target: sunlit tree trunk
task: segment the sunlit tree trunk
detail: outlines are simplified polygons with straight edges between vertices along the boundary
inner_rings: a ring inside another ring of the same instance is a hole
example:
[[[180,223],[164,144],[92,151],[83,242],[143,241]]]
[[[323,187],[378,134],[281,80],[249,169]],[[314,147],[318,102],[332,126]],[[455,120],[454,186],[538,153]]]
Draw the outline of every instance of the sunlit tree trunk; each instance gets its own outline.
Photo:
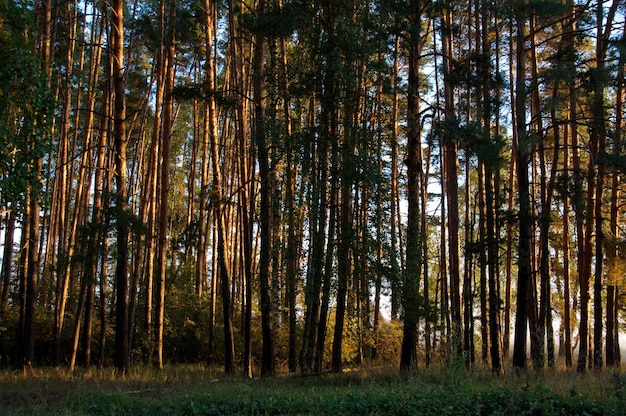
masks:
[[[172,92],[174,87],[175,71],[175,49],[176,35],[175,31],[176,17],[176,0],[171,0],[167,3],[163,1],[162,9],[167,4],[168,8],[164,37],[165,46],[163,86],[164,104],[162,110],[162,120],[163,126],[160,151],[159,188],[158,218],[157,223],[158,238],[157,242],[156,301],[156,363],[157,368],[163,368],[163,344],[167,256],[168,209],[171,142],[173,133],[174,113],[174,105]]]
[[[83,345],[80,360],[85,367],[91,366],[91,354],[95,305],[97,270],[97,257],[100,252],[99,243],[101,239],[102,211],[102,183],[104,175],[104,163],[106,151],[106,141],[110,135],[105,134],[104,138],[100,137],[97,147],[93,153],[95,157],[95,167],[93,205],[91,224],[92,228],[88,240],[86,257],[93,263],[89,265],[89,272],[87,272],[87,261],[84,267],[84,276],[87,286],[87,294],[84,323],[81,337]],[[100,16],[100,27],[94,31],[93,40],[95,45],[92,49],[90,69],[90,76],[88,104],[89,112],[93,113],[97,98],[96,86],[100,75],[100,67],[102,51],[101,45],[103,41],[104,31],[106,22],[99,12],[95,16]],[[109,112],[110,85],[107,81],[107,87],[102,97],[102,108],[104,115]],[[88,115],[88,129],[90,137],[93,136],[92,127],[95,123],[93,115]],[[107,60],[106,68],[110,68]]]
[[[210,200],[211,193],[209,188],[211,156],[211,151],[214,141],[217,136],[216,106],[214,94],[209,94],[204,101],[203,116],[202,175],[202,187],[200,193],[200,225],[199,229],[201,242],[198,253],[199,260],[196,266],[196,273],[206,273],[209,235],[210,231],[209,222],[210,210],[207,206]],[[215,9],[209,0],[204,0],[205,66],[205,81],[209,91],[216,91],[214,57]],[[215,262],[217,256],[213,255],[211,268],[213,275],[209,292],[209,307],[210,313],[208,329],[208,357],[209,365],[212,364],[214,348],[214,332],[217,276]],[[216,239],[212,239],[214,249]],[[217,231],[213,228],[213,235]]]
[[[97,228],[92,226],[90,233],[81,231],[88,242],[84,248],[80,250],[82,255],[85,259],[83,266],[83,276],[79,298],[79,305],[76,314],[73,343],[70,362],[70,372],[74,369],[78,348],[81,326],[81,316],[84,311],[83,340],[84,357],[83,361],[87,366],[90,361],[91,333],[95,293],[95,275],[94,270],[97,245],[92,237],[93,233],[99,235]],[[87,108],[85,124],[84,149],[85,149],[80,167],[80,175],[77,184],[76,211],[72,227],[72,235],[76,235],[79,222],[84,230],[87,214],[84,209],[88,204],[88,200],[90,193],[87,177],[91,177],[93,168],[91,162],[94,152],[97,156],[97,150],[92,152],[92,136],[94,120],[94,112],[96,96],[96,86],[99,79],[101,47],[93,47],[90,62]],[[99,30],[92,31],[91,45],[98,45],[103,41],[103,31]],[[70,248],[73,250],[74,241],[77,237],[72,237]],[[98,197],[94,196],[94,201]]]
[[[113,64],[113,87],[115,96],[113,109],[114,127],[115,180],[116,184],[115,202],[118,210],[117,227],[117,260],[115,270],[116,309],[115,328],[115,366],[119,372],[126,372],[129,365],[128,325],[128,266],[129,230],[127,184],[126,161],[127,138],[125,125],[126,117],[126,110],[124,66],[124,0],[114,0],[111,6],[111,57]]]

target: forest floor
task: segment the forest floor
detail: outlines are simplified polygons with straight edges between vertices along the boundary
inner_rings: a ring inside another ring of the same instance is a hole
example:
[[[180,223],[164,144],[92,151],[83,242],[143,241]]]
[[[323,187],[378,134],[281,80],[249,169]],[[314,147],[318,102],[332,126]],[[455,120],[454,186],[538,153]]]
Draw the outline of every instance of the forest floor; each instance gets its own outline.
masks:
[[[149,367],[135,368],[122,376],[116,375],[114,370],[78,370],[70,375],[64,368],[37,368],[28,373],[0,371],[0,415],[298,415],[588,415],[626,415],[626,375],[615,370],[591,371],[584,374],[554,370],[540,373],[493,375],[489,372],[440,369],[420,369],[415,374],[400,376],[396,368],[372,368],[313,376],[283,375],[269,378],[249,380],[238,377],[227,377],[218,371],[199,366],[172,366],[160,371]]]

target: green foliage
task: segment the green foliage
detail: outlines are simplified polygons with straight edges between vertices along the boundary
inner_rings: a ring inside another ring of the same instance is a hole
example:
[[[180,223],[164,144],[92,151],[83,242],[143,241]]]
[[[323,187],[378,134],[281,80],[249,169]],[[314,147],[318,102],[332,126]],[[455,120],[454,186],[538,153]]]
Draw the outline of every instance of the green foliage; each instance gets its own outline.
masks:
[[[244,26],[253,33],[270,37],[287,37],[292,35],[302,24],[306,24],[308,15],[304,12],[308,10],[299,6],[296,2],[287,2],[279,7],[273,3],[263,15],[255,15],[251,13],[244,14]]]
[[[206,335],[208,330],[210,315],[210,303],[207,297],[198,298],[193,289],[194,276],[192,270],[184,270],[179,274],[170,273],[167,292],[169,306],[166,310],[164,342],[167,359],[176,362],[199,362],[208,358]]]
[[[329,373],[316,377],[275,378],[259,380],[215,379],[216,374],[202,367],[173,367],[160,372],[142,371],[119,378],[106,374],[86,373],[70,379],[50,369],[49,376],[41,373],[25,377],[2,377],[0,398],[5,405],[4,414],[95,415],[297,415],[322,414],[365,415],[602,415],[619,414],[625,404],[620,381],[613,385],[607,374],[604,389],[591,375],[582,377],[555,374],[546,379],[527,379],[515,375],[499,377],[460,370],[448,373],[434,369],[404,377],[400,377],[388,371],[363,371],[346,374]],[[32,402],[24,401],[19,398],[30,397]]]
[[[48,148],[45,140],[51,119],[52,109],[52,98],[47,85],[47,80],[40,61],[34,54],[30,45],[30,30],[33,25],[31,9],[25,4],[9,0],[0,0],[0,7],[0,90],[0,106],[3,110],[0,120],[0,208],[10,205],[15,209],[21,210],[27,190],[32,188],[38,190],[42,187],[33,163],[44,156]]]

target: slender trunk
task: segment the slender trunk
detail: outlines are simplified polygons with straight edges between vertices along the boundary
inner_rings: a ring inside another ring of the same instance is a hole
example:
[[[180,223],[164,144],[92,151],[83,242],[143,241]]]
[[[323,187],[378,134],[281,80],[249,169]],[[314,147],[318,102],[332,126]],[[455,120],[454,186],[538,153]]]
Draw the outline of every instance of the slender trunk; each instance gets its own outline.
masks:
[[[528,297],[531,278],[531,256],[530,249],[532,220],[531,215],[529,177],[528,171],[532,149],[531,139],[526,130],[526,88],[525,84],[526,48],[525,44],[527,20],[523,10],[517,9],[515,19],[517,24],[516,47],[515,108],[515,123],[518,141],[516,167],[519,198],[519,224],[520,230],[518,252],[518,271],[517,302],[513,364],[515,368],[522,369],[526,367],[526,346],[528,315]]]
[[[229,81],[232,86],[233,91],[237,94],[234,98],[236,115],[235,132],[237,147],[239,154],[237,159],[239,174],[240,187],[238,192],[241,234],[242,258],[243,299],[242,306],[243,356],[243,372],[246,377],[252,377],[253,370],[252,349],[252,325],[253,249],[253,230],[252,217],[254,210],[254,170],[251,163],[253,156],[247,136],[249,116],[247,102],[244,97],[248,95],[245,81],[247,77],[247,67],[245,61],[249,59],[248,52],[244,50],[243,40],[240,31],[241,30],[242,8],[243,3],[230,0],[228,13],[230,46],[229,50],[231,54]],[[233,264],[230,268],[234,275],[236,256],[232,256]],[[234,309],[234,293],[229,302]],[[223,281],[221,286],[225,288]]]
[[[320,309],[319,324],[317,331],[317,341],[314,356],[314,372],[319,373],[322,369],[324,349],[326,338],[331,297],[331,279],[334,267],[333,256],[335,245],[334,240],[338,233],[338,205],[339,191],[336,179],[333,179],[331,184],[330,197],[331,202],[328,217],[328,237],[326,247],[326,254],[323,275],[322,297]]]
[[[225,202],[223,194],[223,181],[218,153],[218,142],[216,121],[215,102],[211,95],[208,105],[210,149],[212,169],[212,190],[210,194],[217,236],[215,243],[216,271],[213,278],[214,282],[219,281],[221,294],[224,338],[224,369],[226,374],[234,374],[234,358],[233,319],[232,315],[229,272],[227,260],[225,219],[226,215]]]
[[[384,255],[383,240],[384,242],[383,227],[383,214],[384,210],[383,201],[383,193],[379,188],[376,192],[375,200],[376,204],[375,209],[375,234],[376,240],[374,252],[377,259],[373,266],[375,270],[374,285],[374,314],[372,323],[373,343],[370,357],[374,360],[378,358],[379,329],[380,325],[380,316],[381,296],[384,264],[383,263]],[[377,170],[378,174],[382,175],[383,169],[383,150],[382,135],[378,133],[377,138],[376,152]],[[381,88],[378,84],[376,95],[376,113],[377,119],[381,119]],[[427,337],[430,338],[430,333],[427,333]]]
[[[32,186],[27,190],[28,194],[27,203],[29,208],[25,215],[27,219],[23,231],[26,236],[26,266],[25,273],[23,277],[22,304],[21,324],[20,355],[21,364],[24,369],[31,368],[34,357],[35,339],[35,323],[37,300],[37,279],[39,272],[39,253],[37,249],[39,238],[40,208],[38,192]],[[42,166],[42,159],[36,159],[31,168],[34,175],[38,178],[40,174]]]
[[[428,186],[430,166],[431,154],[432,148],[428,147],[426,154],[419,155],[424,164],[421,170],[420,199],[420,227],[421,247],[422,251],[421,258],[427,261],[422,261],[423,267],[422,273],[423,285],[423,304],[425,349],[426,359],[426,365],[429,366],[431,362],[431,357],[433,353],[431,342],[431,325],[430,318],[431,316],[429,279],[430,279],[429,273],[430,271],[428,259],[428,217],[427,212],[428,194],[427,190]]]
[[[200,225],[199,229],[201,241],[198,254],[199,259],[195,273],[205,274],[206,269],[206,256],[208,248],[208,223],[209,210],[206,208],[210,194],[209,189],[209,172],[211,160],[213,142],[217,136],[216,113],[215,96],[211,93],[204,101],[204,107],[202,161],[202,186],[200,194]],[[204,0],[205,34],[205,77],[209,91],[216,91],[213,51],[213,47],[215,23],[215,8],[210,0]],[[213,263],[211,269],[213,273],[210,291],[210,312],[208,334],[208,357],[209,365],[212,365],[214,345],[214,333],[216,294],[216,283],[218,274],[216,273],[215,260],[216,256],[213,256]]]
[[[100,235],[102,200],[101,190],[104,164],[105,148],[102,138],[107,139],[108,135],[102,134],[95,150],[86,153],[90,159],[95,155],[95,166],[89,168],[89,177],[95,169],[92,219],[91,217],[90,231],[86,237],[87,243],[83,251],[85,260],[83,268],[84,272],[83,277],[86,287],[85,315],[82,333],[83,350],[79,358],[83,365],[87,367],[91,364],[91,353],[93,326],[93,318],[95,306],[95,286],[97,271],[97,257]],[[100,65],[102,48],[93,46],[90,62],[90,76],[89,80],[85,142],[85,148],[91,148],[93,138],[94,112],[97,96],[96,90],[101,69]],[[100,14],[100,10],[96,9],[93,16],[100,17],[100,27],[93,31],[91,42],[99,46],[103,40],[106,21]],[[108,97],[110,89],[107,81],[107,86],[102,98],[103,103],[102,108],[103,113],[108,113]],[[90,181],[84,179],[82,174],[81,179],[86,187],[90,187]],[[83,159],[83,165],[92,164]],[[89,190],[85,189],[84,193],[87,198]],[[85,223],[87,220],[87,213],[84,213]],[[106,99],[107,105],[103,104]]]
[[[570,289],[571,282],[570,275],[570,207],[572,203],[569,192],[565,192],[563,203],[563,238],[564,296],[564,329],[565,335],[564,343],[566,367],[570,369],[573,365],[571,334],[572,336],[571,313],[570,302],[571,298]],[[572,85],[569,89],[567,120],[564,136],[563,151],[563,169],[566,175],[570,175],[570,157],[574,157],[570,152],[570,141],[574,144],[576,135],[576,109],[577,103],[576,90]],[[575,17],[573,0],[567,0],[567,17],[564,24],[564,53],[567,58],[567,64],[569,69],[573,71],[575,66],[575,60],[576,52],[574,46],[574,25]]]
[[[352,210],[353,204],[351,172],[346,172],[344,168],[342,180],[340,185],[339,230],[339,244],[337,250],[337,271],[338,285],[337,289],[335,325],[332,353],[332,370],[341,372],[343,364],[342,350],[343,342],[343,336],[346,308],[346,299],[348,291],[348,283],[351,275],[352,263],[350,254],[351,250],[354,230],[353,225]],[[351,157],[353,150],[352,140],[349,136],[353,133],[348,130],[345,134],[342,153],[344,166],[352,166],[352,162],[348,161]]]
[[[263,96],[264,90],[264,72],[263,74],[265,40],[264,35],[257,35],[254,50],[252,66],[253,74],[254,134],[259,168],[260,184],[260,227],[259,272],[260,294],[260,305],[262,324],[262,336],[263,346],[261,372],[261,376],[270,376],[274,374],[275,370],[274,343],[274,313],[270,290],[270,276],[272,215],[271,214],[272,176],[269,151],[265,135],[265,116]],[[257,4],[257,13],[261,15],[265,13],[266,2],[262,0]],[[274,267],[278,267],[277,263]]]
[[[322,286],[322,281],[324,261],[324,251],[328,218],[328,208],[329,158],[336,156],[334,152],[329,152],[329,143],[335,136],[335,123],[331,121],[334,111],[334,104],[333,97],[336,86],[334,79],[334,72],[331,67],[326,73],[323,82],[325,94],[321,97],[320,136],[316,142],[312,142],[311,154],[313,155],[312,176],[316,178],[311,188],[311,199],[309,205],[309,217],[312,231],[310,238],[312,244],[305,286],[305,302],[306,306],[302,339],[302,347],[299,353],[299,363],[302,372],[308,372],[312,366],[319,335],[317,331],[321,323],[319,319],[320,309],[320,294]],[[309,128],[313,128],[316,121],[314,108],[315,100],[311,99],[309,106]]]
[[[618,317],[619,309],[619,281],[620,277],[619,266],[621,251],[617,243],[621,235],[619,225],[619,220],[621,213],[619,203],[621,195],[620,186],[620,172],[612,172],[611,177],[610,217],[609,224],[610,231],[607,248],[607,283],[606,306],[606,367],[619,367],[620,361]],[[615,138],[622,137],[624,130],[624,94],[625,70],[623,62],[624,55],[622,51],[620,58],[620,64],[617,70],[617,87],[615,101]],[[623,146],[619,138],[613,145],[613,154],[617,156],[623,153]],[[626,37],[626,25],[621,36]]]
[[[496,374],[500,374],[502,370],[501,341],[500,336],[501,332],[500,323],[500,306],[501,302],[500,291],[498,280],[499,273],[498,266],[498,249],[499,245],[498,232],[496,221],[497,199],[495,195],[494,189],[498,189],[497,174],[488,169],[489,173],[487,177],[486,190],[486,198],[488,202],[487,222],[488,278],[488,286],[489,294],[488,298],[489,314],[489,331],[490,353],[492,371]]]
[[[619,1],[613,1],[605,17],[603,3],[598,3],[596,14],[598,39],[596,43],[596,69],[594,83],[594,89],[592,105],[592,122],[590,136],[590,142],[591,159],[596,165],[596,175],[595,194],[593,210],[595,211],[595,239],[594,299],[594,355],[593,363],[595,368],[603,368],[603,349],[604,325],[603,317],[604,313],[602,300],[603,292],[604,242],[603,212],[602,207],[604,200],[604,183],[605,169],[602,157],[606,152],[606,137],[607,133],[605,103],[605,91],[607,84],[605,80],[607,68],[605,63],[609,39],[612,29],[613,22]]]
[[[116,190],[115,199],[118,211],[117,226],[117,259],[115,273],[116,306],[115,333],[115,366],[119,372],[126,372],[129,365],[128,325],[128,262],[129,228],[127,186],[126,159],[126,150],[127,144],[125,123],[126,117],[125,83],[124,64],[124,0],[114,0],[111,6],[112,57],[113,63],[113,85],[115,97],[113,110],[114,124],[114,142]]]
[[[96,226],[97,233],[92,234],[93,243],[102,248],[88,254],[92,257],[88,260],[94,264],[86,272],[93,272],[93,284],[96,285],[96,281],[99,280],[100,319],[100,335],[99,339],[100,349],[99,365],[104,365],[105,359],[105,348],[108,325],[107,302],[108,290],[108,236],[104,230],[108,230],[109,220],[104,216],[104,212],[109,209],[109,200],[104,196],[110,191],[112,155],[108,150],[112,144],[110,130],[112,110],[113,86],[112,80],[113,62],[109,55],[106,60],[105,71],[105,77],[106,81],[103,93],[102,106],[102,116],[100,120],[99,131],[100,138],[98,146],[94,187],[94,207],[92,215],[92,221]],[[106,6],[103,6],[103,30],[107,24],[106,14]],[[98,258],[101,258],[101,270],[98,276]]]
[[[552,368],[555,366],[555,356],[554,335],[552,314],[552,310],[550,272],[550,255],[549,236],[554,192],[557,175],[557,169],[559,162],[559,156],[561,149],[561,130],[557,121],[556,110],[552,109],[551,114],[554,138],[554,148],[551,163],[551,168],[549,174],[547,170],[545,154],[545,142],[541,143],[539,148],[540,166],[542,178],[541,181],[541,202],[540,229],[540,262],[541,292],[540,319],[543,323],[545,330],[548,366]],[[558,85],[555,85],[553,95],[556,100]]]
[[[2,269],[0,273],[2,284],[0,303],[0,317],[3,317],[8,307],[9,293],[11,284],[12,268],[14,253],[16,214],[14,209],[9,208],[10,211],[6,214],[6,223],[2,264]]]
[[[452,324],[452,347],[459,355],[462,351],[461,344],[461,332],[462,328],[460,298],[460,278],[459,227],[458,170],[458,144],[454,137],[446,137],[442,146],[444,155],[445,185],[447,208],[448,250],[448,264],[450,284],[450,308]],[[443,17],[441,34],[442,40],[442,61],[444,76],[444,117],[446,124],[451,127],[455,125],[456,119],[454,111],[454,95],[453,86],[449,79],[452,75],[452,59],[453,55],[452,36],[452,10],[445,10]]]
[[[398,162],[398,97],[399,59],[400,37],[396,36],[394,47],[393,97],[392,98],[391,123],[392,127],[390,147],[391,151],[390,216],[391,245],[390,248],[392,274],[391,275],[391,319],[397,319],[400,306],[400,285],[402,273],[398,263],[398,257],[402,257],[398,247],[398,223],[397,219],[398,213],[398,176],[399,167]]]
[[[465,264],[463,282],[463,298],[464,312],[463,317],[464,321],[463,338],[463,352],[465,356],[465,363],[467,368],[472,368],[475,363],[474,328],[474,295],[472,285],[472,276],[474,272],[474,253],[468,252],[465,257]],[[466,247],[473,239],[474,221],[470,219],[472,215],[470,206],[471,202],[472,177],[470,168],[471,162],[470,158],[466,158],[465,170],[466,174],[465,179],[466,183],[465,190],[465,231]],[[445,212],[444,202],[442,200],[442,219]],[[442,240],[444,240],[446,234],[442,225]],[[445,251],[444,244],[442,241],[440,250]]]
[[[529,300],[528,313],[531,348],[531,358],[536,369],[543,368],[545,364],[545,315],[542,310],[546,303],[542,290],[545,284],[545,279],[550,277],[533,272],[529,289]],[[528,90],[530,97],[530,123],[532,132],[541,142],[545,137],[542,121],[542,112],[540,100],[536,37],[536,15],[531,15],[528,20],[529,28],[529,74],[531,81]],[[531,177],[530,183],[531,189],[531,201],[537,198],[537,189],[539,189],[540,199],[545,189],[545,175],[539,179],[536,158],[532,155],[529,159],[530,163]],[[533,270],[540,271],[540,265],[541,256],[537,254],[536,225],[533,220],[530,254]],[[535,204],[531,204],[531,217],[539,216]],[[541,146],[538,146],[539,159],[542,159]]]
[[[485,190],[487,178],[485,176],[485,164],[479,161],[478,172],[479,216],[479,241],[482,249],[478,252],[480,292],[480,308],[481,312],[480,316],[482,345],[481,356],[483,364],[488,365],[489,349],[489,336],[487,300],[487,243],[486,224],[487,214],[485,204]]]
[[[411,35],[408,46],[409,52],[407,119],[407,155],[405,162],[407,169],[407,192],[408,204],[407,221],[406,274],[404,280],[403,304],[405,314],[401,352],[400,367],[402,371],[407,372],[415,371],[417,367],[417,326],[419,318],[419,287],[421,263],[421,252],[419,231],[420,227],[419,212],[420,181],[422,165],[421,156],[421,127],[419,117],[420,58],[419,53],[422,45],[420,19],[422,6],[420,0],[412,0],[409,21],[412,26],[410,31]]]
[[[511,296],[513,268],[513,237],[514,225],[513,221],[508,221],[506,229],[506,246],[505,269],[504,321],[503,342],[503,355],[509,356],[511,336],[511,312],[512,308],[511,301]],[[514,129],[512,133],[511,153],[509,165],[509,171],[508,186],[510,190],[508,193],[507,210],[512,213],[516,205],[514,200],[516,185],[517,157],[518,148],[517,141],[518,132]],[[508,58],[509,62],[514,62],[515,56],[514,48],[510,47]],[[514,79],[514,64],[509,64],[509,75],[510,79]],[[510,90],[510,99],[511,103],[515,103],[515,91],[512,87]],[[509,28],[509,32],[511,37],[515,36],[512,23]]]
[[[346,299],[348,291],[348,281],[351,265],[349,248],[350,240],[349,234],[351,230],[350,206],[349,185],[344,182],[341,186],[341,193],[339,229],[340,243],[337,250],[338,264],[338,278],[337,301],[332,351],[332,367],[333,371],[342,371],[343,365],[343,357],[342,353],[343,343],[343,337],[346,309]]]
[[[564,346],[565,363],[567,368],[571,368],[573,364],[572,355],[571,328],[571,310],[570,303],[571,299],[570,288],[570,275],[569,271],[570,265],[570,238],[569,227],[570,223],[569,218],[569,198],[565,197],[563,201],[563,211],[562,226],[563,232],[562,236],[563,244],[563,282],[564,290],[563,294],[564,304],[564,320],[563,324],[564,338]],[[566,153],[565,160],[569,158],[569,153],[567,150],[567,142],[564,142],[564,148]],[[568,168],[564,160],[564,171],[567,172]]]
[[[297,167],[294,159],[295,147],[287,146],[286,153],[285,180],[285,200],[287,208],[287,224],[286,267],[286,300],[288,311],[289,330],[288,353],[288,367],[290,372],[297,372],[297,290],[299,270],[299,252],[298,247],[301,237],[297,231],[301,226],[299,219],[299,205],[295,202],[297,175]],[[285,129],[286,141],[291,144],[291,102],[288,91],[287,68],[287,42],[283,36],[280,40],[279,87],[279,92],[283,102],[283,114]]]
[[[156,367],[163,369],[163,344],[167,257],[168,209],[170,162],[171,143],[174,119],[173,109],[174,105],[172,93],[174,87],[175,69],[175,60],[174,62],[176,35],[175,31],[176,13],[176,4],[175,0],[170,0],[168,4],[168,15],[165,27],[165,33],[164,82],[164,102],[162,119],[163,125],[160,150],[161,165],[159,176],[159,205],[157,227],[158,234],[157,247],[157,254],[156,289],[157,293],[156,306]]]

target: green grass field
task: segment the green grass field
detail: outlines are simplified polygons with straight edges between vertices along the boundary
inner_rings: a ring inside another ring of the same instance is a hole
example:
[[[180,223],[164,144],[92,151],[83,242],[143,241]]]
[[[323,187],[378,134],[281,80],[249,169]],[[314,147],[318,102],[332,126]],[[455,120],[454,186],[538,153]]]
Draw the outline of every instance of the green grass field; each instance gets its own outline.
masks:
[[[545,372],[540,375],[534,374],[494,376],[486,372],[469,373],[463,370],[427,369],[408,376],[400,376],[395,369],[371,369],[304,377],[288,375],[256,380],[227,377],[215,370],[199,367],[175,366],[159,371],[147,367],[134,369],[128,374],[119,377],[111,370],[76,371],[71,377],[65,369],[35,369],[29,374],[5,371],[0,373],[0,414],[11,415],[232,415],[479,415],[626,415],[626,376],[613,371],[591,372],[582,375],[570,372]]]

